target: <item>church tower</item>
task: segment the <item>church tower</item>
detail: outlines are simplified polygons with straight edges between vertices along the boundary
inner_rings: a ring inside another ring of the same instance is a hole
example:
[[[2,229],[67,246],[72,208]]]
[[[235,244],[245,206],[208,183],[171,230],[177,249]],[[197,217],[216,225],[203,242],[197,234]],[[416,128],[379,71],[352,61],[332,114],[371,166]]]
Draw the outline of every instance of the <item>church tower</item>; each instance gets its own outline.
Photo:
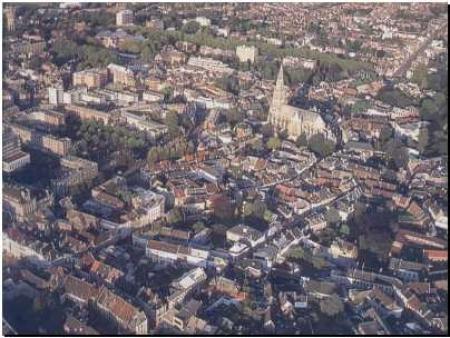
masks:
[[[4,7],[5,13],[7,24],[7,28],[10,32],[15,30],[15,7],[11,6]]]
[[[274,125],[276,125],[276,120],[280,118],[280,115],[282,111],[282,106],[286,104],[286,100],[284,80],[284,76],[283,65],[281,65],[277,78],[274,90],[272,101],[269,112],[269,116],[268,120]]]

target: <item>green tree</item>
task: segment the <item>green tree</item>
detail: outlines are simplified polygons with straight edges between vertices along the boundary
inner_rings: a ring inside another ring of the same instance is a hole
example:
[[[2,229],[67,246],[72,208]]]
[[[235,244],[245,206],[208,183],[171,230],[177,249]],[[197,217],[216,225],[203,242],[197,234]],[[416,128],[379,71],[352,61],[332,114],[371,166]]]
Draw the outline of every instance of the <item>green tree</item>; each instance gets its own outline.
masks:
[[[194,223],[192,227],[195,233],[198,233],[204,229],[205,229],[205,226],[203,222],[199,221],[195,222],[197,223]]]
[[[427,98],[422,101],[420,109],[421,116],[423,120],[430,121],[434,120],[439,110],[439,108],[438,104],[434,100],[430,98]]]
[[[173,99],[174,91],[172,87],[168,86],[167,86],[162,89],[162,93],[164,94],[164,102],[169,102]]]
[[[167,125],[169,136],[173,139],[179,136],[179,123],[178,114],[173,111],[169,111],[166,113],[165,122],[166,127]]]
[[[348,225],[346,224],[342,224],[342,226],[340,228],[340,233],[344,235],[350,235],[350,229]]]
[[[394,134],[394,130],[390,125],[386,125],[381,129],[379,137],[380,149],[385,149],[386,144],[391,140]]]
[[[407,150],[405,146],[399,141],[395,139],[393,139],[388,142],[386,146],[386,156],[387,154],[389,160],[394,162],[395,166],[398,168],[404,168],[406,169],[409,162],[409,155]]]
[[[422,88],[427,88],[428,86],[427,82],[428,74],[427,68],[425,64],[421,64],[417,66],[413,72],[413,76],[412,76],[411,80]]]
[[[330,317],[334,317],[343,312],[344,308],[344,304],[343,303],[337,295],[332,295],[331,297],[327,297],[321,300],[320,303],[320,308],[321,312]]]
[[[182,32],[183,32],[187,34],[193,34],[197,33],[200,29],[201,27],[199,23],[195,21],[188,21],[182,28]]]
[[[265,137],[272,137],[274,134],[273,130],[273,126],[269,123],[268,123],[261,126],[261,134]]]
[[[307,137],[305,133],[303,133],[297,137],[296,144],[299,147],[304,147],[308,146],[308,141]]]
[[[233,128],[237,123],[238,123],[243,121],[245,116],[244,112],[241,109],[234,108],[227,110],[225,113],[225,117],[228,123],[230,123]]]
[[[252,215],[254,210],[253,209],[253,203],[248,201],[244,203],[243,208],[243,214],[246,218],[247,217]]]
[[[156,147],[154,147],[150,149],[147,154],[147,162],[151,165],[157,162],[159,158],[159,153]]]
[[[330,140],[325,139],[325,137],[321,134],[315,134],[311,136],[309,140],[308,145],[309,150],[316,154],[319,158],[323,158],[331,155],[333,152],[335,148],[335,144]]]
[[[256,200],[253,205],[253,215],[258,218],[261,219],[265,218],[264,217],[264,214],[266,210],[266,206],[264,202],[260,200]]]
[[[167,222],[170,224],[176,224],[181,222],[182,220],[183,222],[184,216],[182,210],[179,208],[175,208],[171,210],[170,211],[167,216]]]
[[[277,149],[281,146],[281,142],[279,138],[274,136],[275,137],[270,137],[266,144],[267,148],[271,150],[273,150]]]
[[[428,145],[429,141],[429,132],[427,127],[422,127],[419,132],[418,147],[420,154],[423,154],[425,151]]]
[[[325,218],[328,224],[335,224],[341,221],[341,218],[337,209],[333,207],[329,207],[325,214]]]

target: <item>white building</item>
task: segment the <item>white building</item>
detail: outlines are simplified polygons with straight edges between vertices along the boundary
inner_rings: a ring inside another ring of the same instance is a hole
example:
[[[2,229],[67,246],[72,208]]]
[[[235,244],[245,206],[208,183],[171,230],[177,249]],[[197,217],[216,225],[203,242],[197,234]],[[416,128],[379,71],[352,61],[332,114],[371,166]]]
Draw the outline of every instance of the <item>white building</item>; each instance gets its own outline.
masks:
[[[49,87],[48,90],[48,94],[49,104],[54,105],[59,105],[63,103],[64,103],[64,91],[62,86],[56,86],[54,87]]]
[[[193,57],[190,57],[187,64],[190,66],[195,67],[201,68],[209,71],[221,73],[225,74],[229,74],[233,73],[233,69],[228,66],[224,63],[220,61],[210,58],[203,58],[197,57],[191,56]]]
[[[134,21],[134,15],[132,11],[130,10],[121,10],[123,11],[119,11],[116,15],[116,25],[119,26],[126,26],[133,25]]]
[[[260,243],[264,240],[264,235],[259,231],[245,225],[241,224],[233,227],[227,230],[226,234],[226,238],[228,241],[235,242],[245,241],[249,242],[252,247],[253,247]]]
[[[121,224],[123,226],[133,228],[137,227],[141,227],[149,224],[164,215],[164,209],[165,197],[148,190],[141,188],[135,188],[133,191],[133,195],[131,201],[133,208],[132,215],[126,215],[129,216],[125,223]]]
[[[256,47],[252,46],[241,45],[236,47],[236,55],[238,58],[240,62],[245,62],[249,61],[252,63],[254,63],[257,56],[258,51]]]
[[[196,17],[195,21],[202,27],[207,27],[211,25],[211,20],[205,17]]]

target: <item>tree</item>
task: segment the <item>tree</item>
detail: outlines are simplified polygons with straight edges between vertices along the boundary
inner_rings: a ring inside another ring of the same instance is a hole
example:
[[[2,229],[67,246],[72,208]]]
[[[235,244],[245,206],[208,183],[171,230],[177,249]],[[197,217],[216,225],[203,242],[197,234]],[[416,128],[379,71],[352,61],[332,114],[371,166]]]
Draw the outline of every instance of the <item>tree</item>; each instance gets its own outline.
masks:
[[[167,86],[162,89],[162,93],[164,94],[164,102],[170,102],[173,98],[174,91],[172,87],[168,86]]]
[[[335,148],[335,144],[330,140],[325,139],[325,137],[321,134],[315,134],[311,136],[309,140],[308,145],[309,150],[316,154],[318,157],[323,158],[328,156],[332,154]]]
[[[281,146],[281,142],[279,138],[274,136],[275,137],[270,137],[266,144],[267,148],[273,150],[277,149]]]
[[[265,218],[264,217],[264,213],[266,209],[266,207],[265,203],[260,200],[256,200],[253,205],[253,215],[258,218],[261,219]]]
[[[340,222],[341,218],[337,209],[333,207],[329,207],[327,211],[326,210],[325,218],[328,224],[335,224],[339,222]]]
[[[77,44],[71,40],[59,39],[54,42],[50,50],[50,51],[53,56],[53,61],[57,66],[61,66],[69,61],[74,58],[78,57],[80,51]]]
[[[392,139],[394,132],[393,128],[389,125],[386,125],[381,129],[379,137],[380,149],[384,149],[387,143]]]
[[[246,217],[248,217],[252,215],[253,213],[253,203],[249,202],[245,202],[244,204],[243,211],[243,215]]]
[[[195,233],[198,233],[204,229],[205,229],[205,225],[200,221],[196,221],[198,222],[194,223],[192,227]]]
[[[428,145],[429,139],[429,132],[427,127],[422,127],[419,132],[418,145],[418,149],[421,155],[422,154],[425,152],[425,151]]]
[[[176,224],[181,222],[182,220],[183,222],[184,216],[182,210],[179,208],[173,208],[168,214],[167,218],[167,222],[170,224]]]
[[[230,123],[232,126],[233,127],[238,123],[243,121],[245,116],[244,112],[240,109],[234,108],[227,110],[225,114],[225,117],[228,123]]]
[[[305,133],[303,133],[297,137],[296,144],[299,147],[306,147],[308,145],[308,141],[307,137]]]
[[[366,100],[357,100],[351,107],[351,112],[354,114],[361,113],[366,111],[371,108],[372,105],[370,101]]]
[[[270,210],[266,209],[264,212],[264,213],[263,217],[266,222],[271,222],[272,220],[273,214]]]
[[[435,114],[439,111],[439,107],[433,99],[427,98],[422,101],[420,109],[420,113],[423,120],[430,121],[434,119],[435,118]]]
[[[179,134],[179,124],[178,115],[176,112],[172,111],[167,111],[165,119],[165,123],[168,129],[169,136],[172,138],[176,138]]]
[[[261,126],[261,134],[265,137],[272,137],[274,135],[273,130],[273,126],[269,123],[268,123]]]
[[[332,295],[331,297],[327,297],[321,300],[320,303],[320,308],[321,312],[330,317],[334,317],[339,314],[343,312],[344,308],[344,304],[343,303],[337,295]]]
[[[381,90],[378,93],[376,98],[383,102],[395,107],[405,108],[409,106],[414,105],[415,101],[410,97],[402,91],[399,89],[389,89],[385,88]]]
[[[427,82],[428,74],[427,68],[425,64],[419,64],[413,72],[413,75],[411,79],[414,82],[422,88],[427,88],[428,86]]]
[[[215,216],[223,221],[224,220],[229,220],[235,217],[235,207],[234,203],[231,199],[231,198],[224,194],[219,194],[217,195],[212,197],[211,199],[213,212]]]
[[[348,225],[346,224],[342,224],[342,226],[340,228],[340,233],[344,235],[350,235],[350,229]]]
[[[386,145],[386,150],[385,150],[389,160],[394,162],[395,166],[398,168],[404,168],[406,169],[409,162],[409,154],[405,146],[399,141],[395,139],[389,141]]]
[[[305,250],[300,246],[295,246],[295,247],[289,250],[288,253],[289,258],[298,259],[303,259],[305,256]]]
[[[39,70],[42,65],[43,62],[41,58],[37,56],[32,56],[29,63],[29,67],[34,70]]]
[[[153,164],[157,162],[159,158],[159,153],[157,148],[155,147],[154,147],[150,149],[147,154],[147,160],[148,164],[152,165]]]
[[[197,33],[200,29],[201,28],[199,23],[195,21],[188,21],[182,28],[182,32],[186,33],[187,34],[193,34]]]

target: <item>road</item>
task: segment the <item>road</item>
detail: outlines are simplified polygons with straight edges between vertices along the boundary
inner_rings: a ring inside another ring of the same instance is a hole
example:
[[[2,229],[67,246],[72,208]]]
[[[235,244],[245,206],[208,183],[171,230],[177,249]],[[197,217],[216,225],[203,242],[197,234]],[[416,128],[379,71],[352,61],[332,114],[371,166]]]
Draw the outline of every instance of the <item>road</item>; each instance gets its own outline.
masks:
[[[9,335],[13,334],[14,335],[18,335],[17,331],[9,324],[5,318],[2,319],[3,329],[3,334],[5,335]]]

